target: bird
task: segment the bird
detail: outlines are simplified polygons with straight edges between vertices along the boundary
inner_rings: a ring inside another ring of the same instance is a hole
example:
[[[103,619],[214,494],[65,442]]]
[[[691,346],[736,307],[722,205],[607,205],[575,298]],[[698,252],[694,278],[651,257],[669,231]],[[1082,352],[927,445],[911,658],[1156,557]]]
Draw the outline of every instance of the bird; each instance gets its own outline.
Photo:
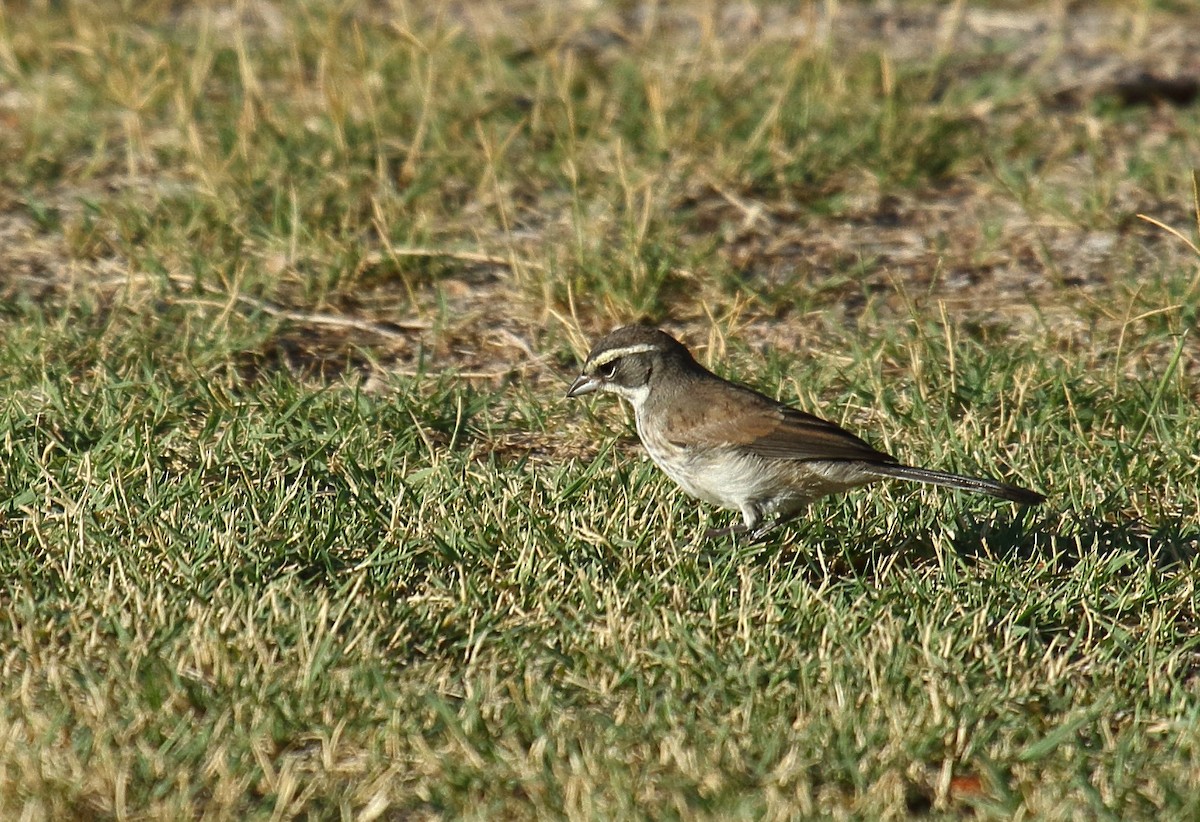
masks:
[[[692,498],[741,514],[742,524],[706,532],[709,537],[746,533],[753,542],[796,517],[814,500],[881,480],[897,479],[974,492],[1025,505],[1037,505],[1046,499],[1038,492],[988,478],[967,476],[907,465],[832,422],[780,402],[749,387],[726,380],[697,363],[685,345],[661,329],[644,325],[629,325],[615,329],[595,343],[565,396],[572,399],[596,392],[615,394],[633,407],[638,437],[653,462]]]

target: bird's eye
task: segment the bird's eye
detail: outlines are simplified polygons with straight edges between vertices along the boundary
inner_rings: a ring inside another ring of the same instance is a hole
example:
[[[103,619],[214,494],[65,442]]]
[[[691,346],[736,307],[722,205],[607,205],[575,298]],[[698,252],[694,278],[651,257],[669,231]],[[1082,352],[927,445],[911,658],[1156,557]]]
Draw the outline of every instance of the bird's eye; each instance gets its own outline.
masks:
[[[602,366],[597,370],[600,376],[605,379],[611,379],[615,376],[617,369],[617,362],[613,361]]]

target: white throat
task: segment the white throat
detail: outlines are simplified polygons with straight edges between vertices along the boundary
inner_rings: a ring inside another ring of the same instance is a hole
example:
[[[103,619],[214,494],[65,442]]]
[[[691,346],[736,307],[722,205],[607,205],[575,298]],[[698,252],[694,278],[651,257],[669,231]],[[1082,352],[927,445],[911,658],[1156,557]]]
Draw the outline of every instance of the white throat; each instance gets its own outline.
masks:
[[[643,385],[635,388],[612,386],[608,389],[617,394],[623,399],[629,402],[638,417],[640,417],[644,405],[649,395],[649,385]]]

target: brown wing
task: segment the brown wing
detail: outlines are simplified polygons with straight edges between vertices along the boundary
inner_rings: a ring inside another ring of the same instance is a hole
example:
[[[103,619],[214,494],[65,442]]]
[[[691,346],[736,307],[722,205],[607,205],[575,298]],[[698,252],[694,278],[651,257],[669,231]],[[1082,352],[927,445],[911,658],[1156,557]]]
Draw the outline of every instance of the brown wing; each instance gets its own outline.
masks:
[[[860,459],[881,462],[895,462],[894,458],[875,449],[867,443],[834,423],[781,404],[754,391],[727,383],[722,390],[711,390],[708,385],[696,385],[686,409],[675,407],[668,415],[669,440],[679,446],[697,446],[719,442],[768,458],[804,460],[823,459]]]

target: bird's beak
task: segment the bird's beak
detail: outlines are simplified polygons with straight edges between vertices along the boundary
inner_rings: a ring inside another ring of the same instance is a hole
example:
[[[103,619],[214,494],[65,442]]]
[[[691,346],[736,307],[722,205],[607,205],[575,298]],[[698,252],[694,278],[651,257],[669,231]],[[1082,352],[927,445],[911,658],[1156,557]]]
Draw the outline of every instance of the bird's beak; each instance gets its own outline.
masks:
[[[573,398],[596,391],[600,386],[600,381],[594,377],[584,374],[580,374],[572,384],[566,394],[566,398]]]

